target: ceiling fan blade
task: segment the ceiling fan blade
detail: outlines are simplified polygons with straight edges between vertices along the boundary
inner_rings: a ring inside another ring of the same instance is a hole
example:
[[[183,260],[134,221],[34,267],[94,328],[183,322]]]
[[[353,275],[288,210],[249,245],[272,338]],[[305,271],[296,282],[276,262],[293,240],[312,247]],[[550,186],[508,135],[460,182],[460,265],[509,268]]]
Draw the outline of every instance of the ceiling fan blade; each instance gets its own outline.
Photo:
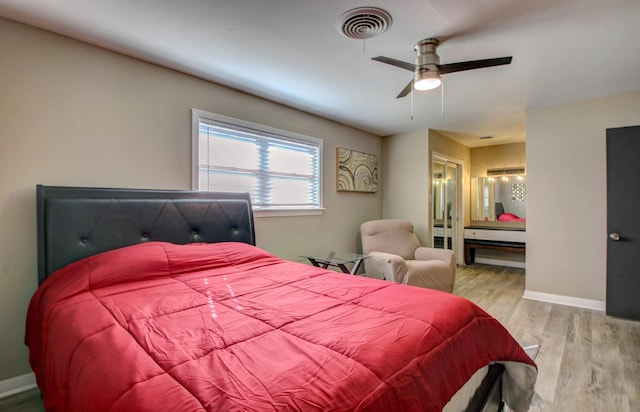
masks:
[[[412,91],[413,87],[413,80],[411,80],[407,85],[400,93],[397,97],[398,98],[402,98],[406,96]]]
[[[416,67],[414,64],[394,59],[382,56],[377,56],[379,57],[373,57],[372,60],[373,60],[391,65],[405,69],[411,71],[415,71]]]
[[[476,69],[496,66],[510,64],[512,60],[512,56],[504,57],[488,59],[470,61],[447,64],[439,65],[439,71],[441,75],[456,72]]]

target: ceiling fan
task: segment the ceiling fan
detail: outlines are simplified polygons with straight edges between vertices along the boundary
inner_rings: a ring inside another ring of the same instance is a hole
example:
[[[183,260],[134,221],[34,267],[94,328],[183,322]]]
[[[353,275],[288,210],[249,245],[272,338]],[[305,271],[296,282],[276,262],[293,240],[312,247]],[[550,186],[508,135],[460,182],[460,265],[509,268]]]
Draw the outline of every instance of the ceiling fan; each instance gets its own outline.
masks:
[[[456,72],[496,66],[510,64],[512,60],[512,56],[444,64],[440,64],[440,59],[436,52],[436,49],[440,42],[437,38],[430,38],[419,41],[414,47],[417,55],[413,64],[391,58],[380,56],[372,58],[373,60],[388,64],[414,72],[414,78],[400,93],[396,98],[402,98],[411,92],[412,88],[419,90],[428,90],[436,88],[441,84],[441,75]]]

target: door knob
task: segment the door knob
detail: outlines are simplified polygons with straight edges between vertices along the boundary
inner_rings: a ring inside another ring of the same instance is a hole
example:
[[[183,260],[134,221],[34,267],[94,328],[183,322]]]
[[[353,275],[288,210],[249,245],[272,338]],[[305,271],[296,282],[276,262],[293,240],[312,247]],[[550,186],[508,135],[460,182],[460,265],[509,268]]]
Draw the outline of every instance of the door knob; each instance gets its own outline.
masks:
[[[611,233],[610,235],[609,233],[609,238],[615,241],[619,241],[620,239],[620,235],[617,233]]]

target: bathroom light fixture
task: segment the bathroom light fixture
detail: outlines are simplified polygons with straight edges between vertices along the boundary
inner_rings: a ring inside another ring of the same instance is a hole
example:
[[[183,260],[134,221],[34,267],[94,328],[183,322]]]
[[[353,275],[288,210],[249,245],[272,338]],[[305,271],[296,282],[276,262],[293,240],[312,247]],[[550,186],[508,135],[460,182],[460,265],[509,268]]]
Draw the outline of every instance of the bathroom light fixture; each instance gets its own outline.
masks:
[[[492,177],[510,176],[525,175],[525,166],[519,167],[507,167],[501,168],[487,169],[487,176]]]

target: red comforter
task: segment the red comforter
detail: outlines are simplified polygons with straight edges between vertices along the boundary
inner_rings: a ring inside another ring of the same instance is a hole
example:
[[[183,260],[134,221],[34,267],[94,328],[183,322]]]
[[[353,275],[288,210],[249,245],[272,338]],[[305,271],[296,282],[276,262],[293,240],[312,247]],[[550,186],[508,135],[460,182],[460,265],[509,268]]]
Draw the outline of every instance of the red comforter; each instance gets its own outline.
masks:
[[[493,361],[505,361],[523,367],[526,382],[507,373],[505,385],[515,386],[515,402],[526,404],[531,396],[536,371],[532,361],[497,321],[467,300],[446,293],[337,273],[303,264],[282,260],[255,247],[240,243],[196,244],[183,246],[154,242],[111,251],[76,262],[51,275],[34,295],[28,313],[26,342],[30,349],[30,359],[48,411],[222,411],[317,410],[438,411],[475,371]]]

